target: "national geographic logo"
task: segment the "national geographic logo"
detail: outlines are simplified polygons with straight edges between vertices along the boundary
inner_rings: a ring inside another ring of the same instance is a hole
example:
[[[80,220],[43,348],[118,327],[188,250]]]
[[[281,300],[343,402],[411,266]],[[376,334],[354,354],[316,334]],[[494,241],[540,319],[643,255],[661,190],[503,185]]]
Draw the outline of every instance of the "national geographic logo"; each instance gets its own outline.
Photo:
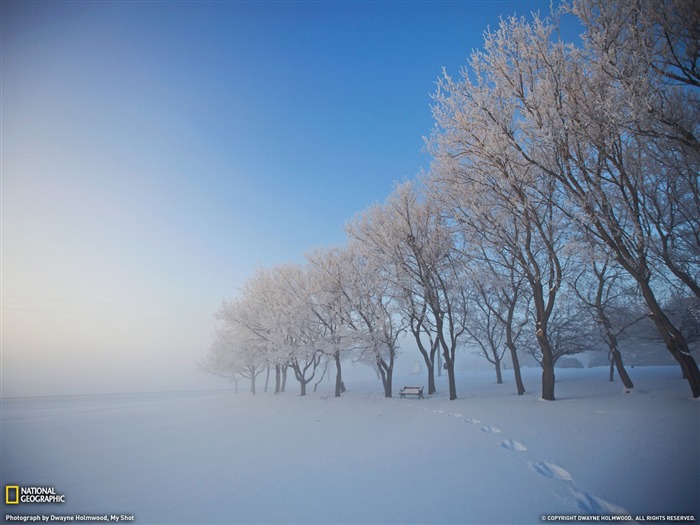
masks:
[[[5,505],[14,505],[22,503],[65,503],[65,495],[57,493],[54,487],[40,486],[35,486],[21,487],[17,485],[6,485],[5,490]]]
[[[5,492],[5,505],[15,504],[19,504],[19,486],[11,486],[7,485]]]

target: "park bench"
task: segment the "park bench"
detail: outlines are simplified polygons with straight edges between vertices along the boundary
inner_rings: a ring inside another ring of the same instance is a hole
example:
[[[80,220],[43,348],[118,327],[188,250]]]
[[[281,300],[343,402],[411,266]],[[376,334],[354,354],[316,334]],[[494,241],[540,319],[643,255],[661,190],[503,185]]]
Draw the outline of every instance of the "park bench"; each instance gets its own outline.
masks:
[[[413,395],[417,396],[421,399],[424,398],[423,391],[423,387],[418,387],[404,386],[399,392],[400,398],[404,398],[408,395]]]

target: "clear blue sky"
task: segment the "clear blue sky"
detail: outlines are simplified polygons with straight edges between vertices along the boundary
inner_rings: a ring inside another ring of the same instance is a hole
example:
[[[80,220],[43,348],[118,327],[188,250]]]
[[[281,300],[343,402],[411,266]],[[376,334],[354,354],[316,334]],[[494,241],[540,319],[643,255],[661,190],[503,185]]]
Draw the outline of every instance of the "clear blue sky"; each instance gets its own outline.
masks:
[[[302,260],[305,250],[344,242],[343,226],[355,213],[386,197],[395,181],[414,176],[431,161],[420,149],[433,124],[429,98],[443,67],[456,76],[472,50],[482,45],[484,29],[498,25],[499,16],[549,10],[549,1],[358,2],[47,2],[2,0],[2,395],[189,388],[205,380],[195,373],[195,359],[206,352],[214,326],[213,315],[221,300],[232,296],[256,266]]]

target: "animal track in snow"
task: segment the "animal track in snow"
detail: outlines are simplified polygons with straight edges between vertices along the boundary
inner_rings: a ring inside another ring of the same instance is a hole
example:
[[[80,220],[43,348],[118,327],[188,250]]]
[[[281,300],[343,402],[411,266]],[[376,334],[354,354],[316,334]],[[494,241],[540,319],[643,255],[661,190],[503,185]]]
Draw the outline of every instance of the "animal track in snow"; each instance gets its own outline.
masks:
[[[440,410],[437,409],[433,410],[435,413],[439,413],[440,414],[444,413],[444,410]]]
[[[501,433],[501,431],[499,428],[488,426],[484,426],[479,429],[483,431],[483,432],[490,433]]]
[[[543,475],[543,476],[573,483],[573,479],[570,473],[563,468],[553,463],[543,462],[544,461],[531,460],[529,463],[532,468],[537,472]]]
[[[454,413],[450,413],[448,414],[452,417],[458,418],[462,418],[463,416],[462,414]]]
[[[481,423],[481,420],[474,418],[466,418],[465,421],[466,422],[477,425]]]
[[[511,451],[525,451],[528,449],[523,444],[517,441],[510,439],[506,439],[501,442],[501,447]]]

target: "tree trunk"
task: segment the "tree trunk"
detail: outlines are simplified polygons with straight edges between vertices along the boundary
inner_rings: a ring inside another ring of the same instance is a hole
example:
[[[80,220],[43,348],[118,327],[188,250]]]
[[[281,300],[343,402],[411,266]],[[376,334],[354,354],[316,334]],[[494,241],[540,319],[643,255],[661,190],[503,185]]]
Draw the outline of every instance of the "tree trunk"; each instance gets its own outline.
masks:
[[[288,369],[288,365],[283,365],[282,368],[282,377],[281,392],[285,392],[286,390],[286,386]]]
[[[250,390],[251,394],[255,395],[256,393],[256,379],[257,375],[255,374],[251,374],[251,388]]]
[[[447,370],[448,379],[449,395],[449,399],[453,400],[457,399],[456,388],[456,383],[454,369],[454,363],[446,358]]]
[[[341,362],[339,352],[334,353],[334,358],[336,366],[336,370],[335,393],[335,397],[341,397],[341,394],[345,391],[344,385],[342,379]]]
[[[621,353],[615,348],[612,352],[613,362],[617,370],[619,376],[625,388],[629,390],[634,388],[634,384],[627,373],[625,368],[623,364]]]
[[[323,380],[326,376],[328,369],[328,360],[326,360],[325,363],[323,372],[321,376],[318,381],[314,384],[313,391],[314,392],[316,392],[318,386]]]
[[[266,378],[265,382],[264,391],[266,394],[268,391],[269,382],[270,374],[270,365],[268,365],[266,369]]]
[[[523,384],[522,379],[519,361],[515,345],[512,342],[507,344],[510,351],[513,368],[517,391],[517,395],[522,395],[526,392]]]
[[[700,397],[700,371],[696,362],[692,356],[686,340],[677,328],[665,314],[657,301],[652,289],[648,282],[641,280],[640,287],[647,305],[650,309],[650,316],[663,339],[666,347],[679,364],[680,364],[684,379],[688,381],[693,397],[696,398]]]
[[[388,398],[392,398],[393,392],[393,375],[390,369],[387,374],[386,379],[384,386],[385,392],[385,397]]]
[[[502,384],[503,382],[501,370],[501,360],[496,358],[495,365],[497,381],[497,384]]]
[[[377,368],[379,372],[382,382],[386,399],[392,397],[392,367],[387,366],[381,359],[377,359]]]
[[[604,281],[600,280],[600,284],[598,290],[598,294],[595,306],[598,318],[598,323],[604,328],[604,339],[608,342],[610,362],[610,381],[614,381],[614,368],[616,368],[623,384],[627,390],[633,389],[634,386],[624,367],[621,354],[618,349],[618,343],[617,336],[612,327],[612,323],[605,311],[600,298],[602,294]]]
[[[273,393],[277,394],[280,393],[281,389],[281,365],[277,364],[275,367],[275,392]]]
[[[431,363],[428,367],[428,395],[434,394],[436,391],[434,372],[434,365]]]
[[[554,366],[552,362],[546,362],[543,358],[542,367],[542,399],[551,401],[555,400],[554,392],[555,380]]]
[[[456,388],[456,384],[454,368],[454,356],[450,354],[447,345],[442,342],[441,344],[443,347],[443,356],[445,361],[445,365],[447,372],[448,377],[449,399],[453,400],[457,399]]]
[[[554,359],[549,342],[541,327],[537,332],[536,335],[542,354],[542,359],[541,363],[542,371],[542,399],[552,401],[556,399],[554,394],[555,386]]]

